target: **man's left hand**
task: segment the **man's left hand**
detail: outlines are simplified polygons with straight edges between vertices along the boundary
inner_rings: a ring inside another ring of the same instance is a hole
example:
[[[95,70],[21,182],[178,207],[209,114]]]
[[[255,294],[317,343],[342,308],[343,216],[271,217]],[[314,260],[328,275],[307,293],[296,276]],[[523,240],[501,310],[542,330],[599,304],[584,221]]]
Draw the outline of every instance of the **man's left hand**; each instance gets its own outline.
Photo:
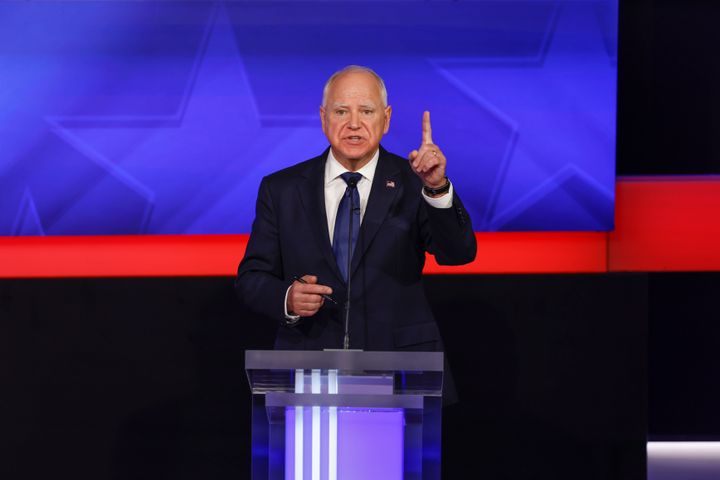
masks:
[[[432,188],[440,188],[446,184],[446,158],[438,146],[433,144],[429,110],[423,113],[422,128],[422,142],[419,149],[411,151],[408,157],[409,158],[412,169],[421,179],[425,186]]]

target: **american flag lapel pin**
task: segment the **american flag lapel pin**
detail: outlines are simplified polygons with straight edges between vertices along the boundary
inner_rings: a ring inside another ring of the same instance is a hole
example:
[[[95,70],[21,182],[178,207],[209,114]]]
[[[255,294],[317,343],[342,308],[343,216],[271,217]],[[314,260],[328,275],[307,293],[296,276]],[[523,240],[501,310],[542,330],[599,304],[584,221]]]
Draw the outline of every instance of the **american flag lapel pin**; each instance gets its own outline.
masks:
[[[395,182],[392,180],[386,180],[386,188],[395,188]]]

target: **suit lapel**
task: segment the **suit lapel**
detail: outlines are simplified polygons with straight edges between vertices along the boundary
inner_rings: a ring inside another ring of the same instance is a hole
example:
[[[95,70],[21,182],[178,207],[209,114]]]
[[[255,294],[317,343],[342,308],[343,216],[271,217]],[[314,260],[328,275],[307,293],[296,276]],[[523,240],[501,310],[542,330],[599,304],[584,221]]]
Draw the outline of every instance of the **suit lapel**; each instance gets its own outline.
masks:
[[[328,234],[328,224],[325,206],[324,179],[325,164],[329,148],[321,155],[312,160],[304,173],[302,182],[298,182],[297,188],[299,195],[318,248],[321,254],[339,281],[344,282],[333,253]]]
[[[381,146],[380,154],[371,189],[365,213],[360,229],[357,242],[353,254],[350,276],[354,273],[385,219],[395,198],[402,187],[399,177],[400,170],[394,166],[390,160],[386,151]]]

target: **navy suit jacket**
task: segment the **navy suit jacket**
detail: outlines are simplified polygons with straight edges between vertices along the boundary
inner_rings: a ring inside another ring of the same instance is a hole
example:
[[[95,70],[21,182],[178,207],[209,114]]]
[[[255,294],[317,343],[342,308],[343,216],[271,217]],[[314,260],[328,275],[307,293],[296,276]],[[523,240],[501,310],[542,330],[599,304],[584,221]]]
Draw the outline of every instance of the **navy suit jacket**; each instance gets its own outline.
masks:
[[[476,253],[476,242],[470,219],[458,196],[454,194],[452,209],[434,209],[421,197],[422,182],[410,168],[408,160],[388,152],[381,147],[378,163],[351,264],[350,348],[379,351],[406,350],[440,351],[443,347],[438,328],[424,293],[422,275],[426,251],[434,255],[440,264],[463,264],[473,260]],[[329,238],[324,198],[324,175],[327,149],[322,155],[269,175],[262,180],[257,198],[256,215],[245,255],[239,266],[236,287],[239,297],[250,309],[276,321],[278,326],[275,348],[313,350],[342,347],[344,334],[343,304],[346,297],[346,285],[337,266]],[[285,326],[284,307],[285,294],[294,276],[300,277],[307,274],[316,275],[321,283],[331,287],[338,306],[326,301],[316,315],[302,319],[294,326]]]

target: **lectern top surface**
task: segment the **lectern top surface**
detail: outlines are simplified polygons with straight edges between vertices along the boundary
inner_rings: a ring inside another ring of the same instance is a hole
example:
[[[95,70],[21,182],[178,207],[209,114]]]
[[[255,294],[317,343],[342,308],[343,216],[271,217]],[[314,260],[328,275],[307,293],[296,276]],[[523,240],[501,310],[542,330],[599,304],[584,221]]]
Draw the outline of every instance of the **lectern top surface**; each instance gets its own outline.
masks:
[[[251,350],[247,350],[245,358],[246,369],[335,369],[351,371],[416,371],[443,372],[443,352],[386,352],[347,350],[313,351]]]
[[[246,351],[246,367],[249,383],[254,394],[263,394],[273,392],[335,393],[397,395],[440,395],[442,390],[443,368],[443,354],[439,352],[380,352],[340,351]]]

